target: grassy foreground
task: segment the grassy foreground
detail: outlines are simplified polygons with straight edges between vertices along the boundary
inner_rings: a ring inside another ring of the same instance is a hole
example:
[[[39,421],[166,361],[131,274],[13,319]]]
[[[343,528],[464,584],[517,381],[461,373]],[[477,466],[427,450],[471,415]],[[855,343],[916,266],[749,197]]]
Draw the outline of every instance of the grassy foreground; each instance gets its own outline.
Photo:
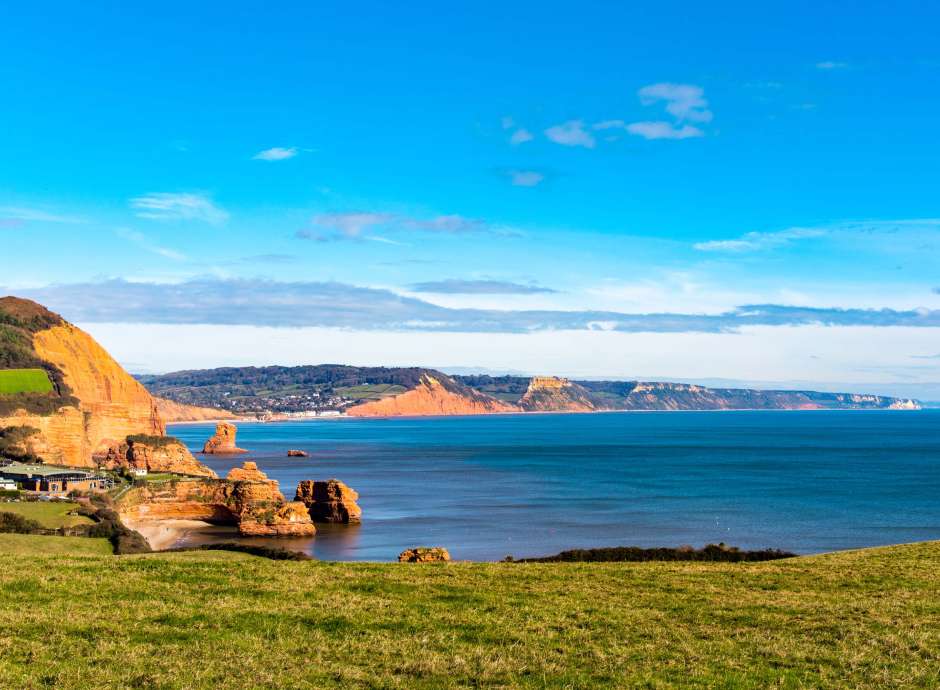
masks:
[[[0,687],[284,688],[297,687],[445,688],[450,687],[793,687],[936,687],[940,682],[940,542],[759,563],[439,564],[428,565],[277,562],[218,551],[117,557],[17,555],[0,548]]]

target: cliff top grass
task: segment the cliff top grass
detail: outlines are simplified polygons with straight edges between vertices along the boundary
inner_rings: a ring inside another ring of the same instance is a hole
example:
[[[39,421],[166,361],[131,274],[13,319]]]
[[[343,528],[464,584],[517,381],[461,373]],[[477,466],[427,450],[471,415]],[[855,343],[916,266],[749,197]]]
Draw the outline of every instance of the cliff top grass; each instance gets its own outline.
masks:
[[[80,515],[71,513],[79,508],[79,504],[72,502],[52,502],[36,501],[34,502],[0,502],[0,512],[8,512],[17,514],[36,521],[44,528],[55,529],[62,527],[71,527],[84,524],[93,524],[90,518]]]
[[[140,687],[149,688],[362,687],[385,688],[514,687],[532,688],[665,687],[801,688],[806,687],[937,687],[940,676],[940,542],[754,563],[367,564],[276,561],[222,552],[193,552],[131,556],[24,555],[0,543],[0,687]]]
[[[0,370],[0,395],[6,395],[22,393],[51,393],[54,389],[46,370],[31,367],[29,369],[20,369]]]

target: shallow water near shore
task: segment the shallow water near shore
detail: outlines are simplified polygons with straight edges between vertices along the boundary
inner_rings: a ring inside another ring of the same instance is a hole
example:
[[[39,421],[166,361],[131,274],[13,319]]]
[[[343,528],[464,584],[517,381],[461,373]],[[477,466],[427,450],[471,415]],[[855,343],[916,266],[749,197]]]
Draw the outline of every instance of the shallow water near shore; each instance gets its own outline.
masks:
[[[485,560],[550,554],[569,548],[628,545],[669,546],[723,542],[745,548],[773,548],[809,553],[940,538],[940,410],[916,411],[788,411],[506,415],[408,419],[343,419],[239,425],[238,445],[252,452],[237,456],[198,456],[221,476],[246,459],[255,460],[290,500],[298,480],[338,478],[359,492],[364,521],[358,526],[320,525],[313,539],[278,539],[276,543],[327,560],[393,560],[401,550],[418,545],[446,546],[455,559]],[[184,440],[195,453],[212,433],[213,424],[172,425],[167,432]],[[232,529],[215,528],[187,534],[182,545],[232,539]],[[287,458],[287,449],[307,450],[310,458]]]

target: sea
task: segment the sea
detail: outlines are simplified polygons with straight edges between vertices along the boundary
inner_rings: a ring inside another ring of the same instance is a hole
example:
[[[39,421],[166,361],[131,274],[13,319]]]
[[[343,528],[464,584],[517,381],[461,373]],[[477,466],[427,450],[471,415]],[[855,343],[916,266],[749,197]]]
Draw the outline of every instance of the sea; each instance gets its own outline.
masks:
[[[333,418],[308,421],[239,424],[237,444],[251,452],[236,456],[198,456],[221,476],[246,460],[254,460],[290,500],[298,480],[339,478],[359,493],[363,517],[361,525],[319,525],[315,538],[277,540],[278,544],[324,560],[389,561],[410,546],[444,546],[455,559],[487,561],[553,554],[566,549],[617,546],[699,546],[719,542],[748,549],[775,548],[805,554],[880,545],[940,539],[940,410],[914,411],[759,411],[538,414],[376,419]],[[196,453],[213,431],[213,424],[184,424],[168,429]],[[233,528],[213,528],[189,534],[181,546],[232,539]],[[310,458],[287,458],[287,449],[307,450]]]

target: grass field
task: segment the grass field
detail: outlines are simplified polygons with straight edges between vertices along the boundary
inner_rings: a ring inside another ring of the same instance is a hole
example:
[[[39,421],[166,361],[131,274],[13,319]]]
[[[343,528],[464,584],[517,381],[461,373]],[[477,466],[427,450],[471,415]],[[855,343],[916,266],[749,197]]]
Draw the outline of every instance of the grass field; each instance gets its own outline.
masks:
[[[389,384],[368,384],[349,387],[336,388],[336,393],[349,399],[361,401],[378,400],[400,394],[408,390],[404,387],[399,385]]]
[[[0,534],[0,559],[7,555],[28,556],[103,556],[113,554],[112,544],[106,539],[76,537],[38,536],[14,534]]]
[[[53,392],[53,386],[46,372],[41,369],[9,369],[0,371],[0,395],[36,392],[40,393]]]
[[[272,561],[222,552],[96,557],[0,555],[0,687],[285,688],[361,687],[380,688],[519,687],[531,688],[670,687],[789,688],[823,687],[870,688],[937,687],[940,682],[940,542],[751,564],[645,563],[639,564],[364,564]]]
[[[69,527],[82,524],[90,524],[94,521],[87,517],[78,515],[67,515],[80,506],[76,503],[68,502],[0,502],[0,512],[12,512],[37,521],[44,527],[54,529],[61,527]]]

